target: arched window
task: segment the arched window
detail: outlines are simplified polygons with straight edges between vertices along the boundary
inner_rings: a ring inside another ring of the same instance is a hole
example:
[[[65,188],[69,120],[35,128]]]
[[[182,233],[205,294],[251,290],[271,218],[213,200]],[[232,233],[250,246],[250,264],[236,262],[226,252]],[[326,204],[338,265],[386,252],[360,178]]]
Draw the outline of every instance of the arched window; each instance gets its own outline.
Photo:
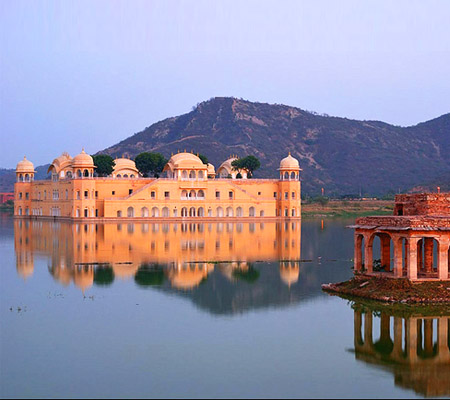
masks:
[[[203,179],[204,177],[204,172],[200,170],[198,173],[198,179]]]
[[[290,173],[286,172],[284,174],[284,179],[287,180],[289,179],[289,174]]]
[[[83,172],[83,176],[85,177],[89,177],[89,172],[86,168]]]
[[[28,182],[29,182],[30,179],[29,174],[25,174],[25,181]]]
[[[78,207],[76,210],[76,217],[80,217],[80,210]]]
[[[77,171],[77,177],[80,178],[82,177],[82,172],[79,168]]]
[[[200,217],[204,217],[204,209],[203,207],[199,207],[197,211],[197,216]]]
[[[134,216],[134,208],[132,207],[128,207],[127,212],[127,217],[129,218],[133,218]]]
[[[218,207],[216,210],[216,216],[219,217],[223,217],[224,215],[223,209],[222,207]]]
[[[120,218],[122,217],[122,211],[118,210],[117,213],[117,217]]]
[[[196,198],[196,194],[195,190],[191,190],[189,193],[189,197],[190,199],[194,199]]]
[[[250,217],[254,217],[255,215],[255,209],[253,206],[249,208],[249,215]]]
[[[135,176],[136,175],[132,174],[131,173],[130,178],[135,178]]]
[[[181,195],[181,199],[184,200],[188,198],[188,194],[187,190],[182,190]]]
[[[191,217],[195,217],[196,215],[196,211],[195,207],[191,207],[189,211],[189,216]]]
[[[169,213],[169,209],[168,207],[164,207],[162,210],[162,217],[165,217],[166,218],[170,216]]]
[[[152,217],[159,217],[159,209],[157,207],[153,207],[152,210]]]
[[[242,217],[243,215],[243,211],[242,207],[238,207],[236,210],[236,216],[238,217]]]
[[[21,216],[22,214],[22,207],[19,207],[18,211],[18,215]]]
[[[295,180],[296,178],[296,173],[295,172],[291,172],[291,180]]]
[[[189,179],[194,179],[196,178],[196,174],[194,170],[190,171],[189,175]]]
[[[67,178],[71,179],[72,177],[72,172],[71,171],[67,171],[66,176]]]
[[[18,179],[19,182],[23,181],[23,174],[19,174]]]
[[[182,177],[183,179],[187,179],[188,175],[187,171],[183,170],[185,171],[182,171]]]
[[[234,215],[233,208],[231,207],[227,207],[226,210],[226,216],[229,217],[233,217]]]
[[[295,217],[296,216],[296,212],[295,208],[292,208],[292,217]]]
[[[264,217],[265,214],[263,209],[262,211],[261,209],[260,213],[260,217]]]
[[[203,190],[199,190],[197,194],[197,198],[202,199],[204,199],[204,192]]]
[[[117,174],[116,176],[117,178],[121,178],[123,176],[121,174]]]
[[[142,207],[141,210],[141,217],[147,218],[149,215],[149,211],[147,207]]]
[[[188,211],[186,207],[183,207],[181,211],[181,216],[183,217],[187,217],[188,213]]]
[[[128,174],[124,174],[123,176],[124,178],[128,178]]]

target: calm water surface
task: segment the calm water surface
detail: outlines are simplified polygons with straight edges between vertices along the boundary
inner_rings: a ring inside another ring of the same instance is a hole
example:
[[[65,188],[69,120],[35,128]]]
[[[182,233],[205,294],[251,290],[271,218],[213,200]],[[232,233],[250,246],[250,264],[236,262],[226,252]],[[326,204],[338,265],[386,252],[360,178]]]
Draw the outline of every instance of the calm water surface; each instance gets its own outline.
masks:
[[[1,323],[0,388],[2,397],[377,397],[405,397],[429,395],[450,395],[448,317],[423,319],[373,313],[345,300],[322,293],[320,284],[349,279],[354,235],[344,227],[353,221],[305,219],[301,222],[267,223],[78,224],[12,220],[10,216],[0,213],[0,252],[2,260],[0,274]]]

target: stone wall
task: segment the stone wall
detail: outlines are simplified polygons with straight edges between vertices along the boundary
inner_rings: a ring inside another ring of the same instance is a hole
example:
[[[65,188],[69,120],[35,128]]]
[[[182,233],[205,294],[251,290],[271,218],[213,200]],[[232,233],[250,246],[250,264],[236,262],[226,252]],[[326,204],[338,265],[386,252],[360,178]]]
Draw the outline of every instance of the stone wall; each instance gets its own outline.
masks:
[[[424,194],[401,194],[395,196],[395,202],[394,215],[400,216],[402,215],[406,216],[413,215],[443,215],[450,216],[450,193],[443,193],[439,194],[435,193],[426,193]]]

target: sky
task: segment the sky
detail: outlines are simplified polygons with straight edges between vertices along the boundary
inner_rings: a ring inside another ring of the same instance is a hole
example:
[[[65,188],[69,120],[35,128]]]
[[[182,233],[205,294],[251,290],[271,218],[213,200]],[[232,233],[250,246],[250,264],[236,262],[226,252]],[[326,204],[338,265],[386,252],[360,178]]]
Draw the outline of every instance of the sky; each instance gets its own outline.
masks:
[[[198,103],[216,96],[232,96],[253,101],[285,104],[316,112],[356,119],[380,120],[397,125],[408,126],[432,119],[450,111],[450,1],[318,0],[304,1],[270,0],[200,0],[124,1],[112,0],[40,1],[0,0],[0,167],[12,169],[25,154],[36,165],[49,163],[65,150],[74,156],[83,149],[92,154],[118,142],[160,120],[188,112]]]

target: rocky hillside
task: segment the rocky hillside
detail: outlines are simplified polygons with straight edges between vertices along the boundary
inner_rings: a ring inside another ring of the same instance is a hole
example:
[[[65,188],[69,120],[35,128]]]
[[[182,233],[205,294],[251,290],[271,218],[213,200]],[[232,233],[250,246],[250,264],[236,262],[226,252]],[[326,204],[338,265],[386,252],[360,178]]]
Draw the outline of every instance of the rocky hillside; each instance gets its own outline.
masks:
[[[378,121],[360,121],[320,115],[285,105],[257,103],[231,98],[214,98],[199,104],[189,113],[158,122],[115,145],[100,152],[118,156],[126,155],[132,157],[143,151],[155,151],[163,153],[167,158],[173,152],[188,150],[205,154],[216,167],[231,154],[244,155],[253,154],[260,158],[262,166],[255,177],[276,177],[279,161],[290,152],[301,161],[304,192],[313,195],[319,193],[321,187],[325,187],[325,193],[331,195],[354,194],[361,192],[365,195],[372,195],[409,190],[415,187],[423,188],[438,182],[444,187],[449,182],[440,182],[440,177],[450,177],[450,114],[410,127],[403,128]]]

